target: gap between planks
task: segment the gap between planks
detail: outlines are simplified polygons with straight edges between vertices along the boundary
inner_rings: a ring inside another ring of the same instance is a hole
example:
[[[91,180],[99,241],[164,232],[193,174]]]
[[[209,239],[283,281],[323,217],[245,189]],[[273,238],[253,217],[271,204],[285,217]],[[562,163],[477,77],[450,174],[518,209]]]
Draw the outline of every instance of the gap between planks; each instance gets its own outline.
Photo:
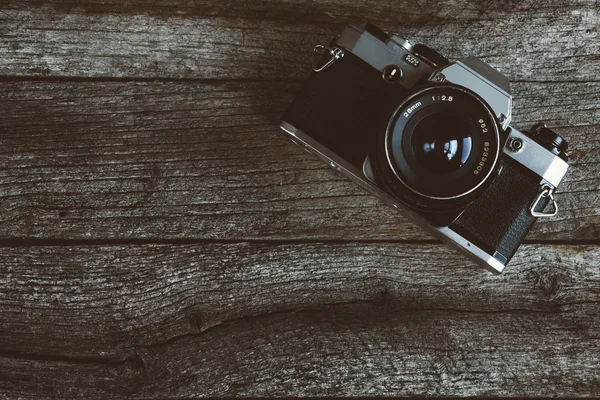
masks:
[[[109,246],[130,245],[134,246],[145,245],[167,245],[180,246],[214,244],[243,244],[270,245],[274,246],[283,245],[314,244],[336,245],[351,244],[361,245],[366,244],[387,244],[410,245],[439,245],[453,247],[441,241],[433,239],[429,240],[421,239],[412,240],[408,239],[399,240],[379,239],[350,239],[346,240],[340,239],[327,240],[311,239],[212,239],[163,239],[159,238],[123,239],[55,239],[33,238],[5,238],[0,240],[0,248],[21,247],[49,247],[100,246]],[[600,239],[584,239],[582,240],[524,240],[521,245],[578,246],[593,245],[600,246]]]

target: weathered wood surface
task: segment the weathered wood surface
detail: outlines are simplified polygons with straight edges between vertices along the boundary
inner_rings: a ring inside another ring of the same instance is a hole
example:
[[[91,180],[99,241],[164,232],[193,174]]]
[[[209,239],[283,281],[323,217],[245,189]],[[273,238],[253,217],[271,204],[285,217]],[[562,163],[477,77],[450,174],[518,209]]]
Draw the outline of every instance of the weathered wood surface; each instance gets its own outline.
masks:
[[[45,247],[5,248],[0,257],[0,307],[3,311],[0,362],[3,389],[26,396],[41,392],[82,397],[129,394],[135,397],[191,397],[201,395],[297,395],[414,394],[475,395],[509,393],[513,395],[598,394],[598,365],[589,365],[599,354],[600,271],[595,262],[600,256],[598,246],[524,246],[508,271],[500,277],[482,273],[456,253],[436,244],[314,244],[262,245],[243,243],[238,244]],[[43,373],[44,380],[30,380],[32,370]]]
[[[3,213],[0,217],[0,236],[5,238],[104,239],[176,238],[193,239],[264,239],[373,240],[430,239],[426,233],[343,177],[294,146],[277,129],[278,118],[300,85],[293,83],[236,83],[8,82],[0,86],[0,102],[4,115],[0,127],[3,131],[0,178]],[[515,85],[517,124],[526,127],[539,120],[546,120],[571,142],[572,167],[558,194],[561,212],[557,217],[536,225],[529,238],[549,240],[600,240],[599,176],[600,144],[597,134],[600,109],[589,99],[600,95],[600,83],[519,83]]]
[[[596,0],[564,0],[512,2],[482,1],[474,4],[466,0],[447,2],[405,0],[372,2],[327,0],[319,3],[288,0],[270,1],[141,1],[90,1],[76,2],[55,0],[48,2],[11,2],[1,17],[3,21],[1,52],[7,55],[0,60],[0,74],[44,76],[127,77],[266,80],[304,78],[311,67],[309,55],[315,43],[328,43],[345,23],[371,21],[427,44],[452,57],[475,54],[498,67],[513,80],[598,80],[597,67],[600,43],[597,39],[598,13]]]
[[[372,395],[387,396],[438,395],[600,397],[599,214],[600,42],[598,2],[591,0],[535,2],[450,1],[261,1],[53,0],[2,2],[0,13],[0,397],[146,398],[260,395]],[[294,146],[277,132],[277,119],[309,72],[311,46],[326,42],[348,22],[370,21],[435,47],[452,58],[474,53],[494,65],[513,80],[516,126],[523,128],[543,119],[569,140],[573,164],[558,195],[561,209],[559,216],[537,224],[505,274],[492,277]]]

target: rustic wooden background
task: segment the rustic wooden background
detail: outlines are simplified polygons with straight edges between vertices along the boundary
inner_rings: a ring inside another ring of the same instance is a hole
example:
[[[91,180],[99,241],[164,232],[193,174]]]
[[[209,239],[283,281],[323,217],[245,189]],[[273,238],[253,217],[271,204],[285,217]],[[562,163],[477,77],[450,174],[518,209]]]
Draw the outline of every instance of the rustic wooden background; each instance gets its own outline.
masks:
[[[0,16],[0,398],[80,397],[84,398],[319,395],[600,396],[600,140],[600,75],[599,4],[597,0],[453,1],[323,1],[55,0],[47,1],[2,1]],[[278,118],[310,71],[310,51],[315,44],[328,42],[347,23],[369,21],[427,44],[452,57],[476,54],[509,76],[514,86],[516,127],[525,128],[542,119],[570,141],[572,167],[558,194],[561,214],[536,226],[504,275],[494,276],[482,270],[292,144],[277,131]]]

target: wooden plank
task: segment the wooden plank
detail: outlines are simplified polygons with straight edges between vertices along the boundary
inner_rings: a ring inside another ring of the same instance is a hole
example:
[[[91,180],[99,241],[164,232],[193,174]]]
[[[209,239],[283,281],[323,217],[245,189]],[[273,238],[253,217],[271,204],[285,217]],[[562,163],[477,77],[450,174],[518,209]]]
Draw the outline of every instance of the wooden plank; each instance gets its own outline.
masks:
[[[599,146],[600,44],[597,37],[600,14],[595,0],[504,3],[458,0],[446,4],[434,1],[304,1],[54,0],[46,2],[24,0],[0,4],[0,226],[0,398],[148,398],[217,396],[382,395],[519,396],[600,396],[598,375],[600,290]],[[514,80],[516,126],[522,128],[544,119],[571,142],[573,166],[559,192],[561,215],[537,226],[527,239],[547,243],[524,245],[505,273],[497,277],[479,269],[446,246],[429,242],[423,231],[290,144],[277,130],[278,118],[309,71],[311,46],[329,41],[347,23],[368,21],[402,32],[451,56],[480,55]],[[558,245],[565,240],[581,245]]]
[[[104,82],[6,82],[0,85],[0,138],[3,147],[0,153],[0,238],[99,239],[162,239],[391,240],[423,240],[431,237],[343,177],[300,150],[278,132],[278,118],[299,88],[297,83]],[[600,110],[591,99],[600,95],[600,83],[518,83],[514,85],[516,126],[525,127],[544,119],[569,140],[573,165],[559,191],[560,214],[554,219],[537,223],[528,240],[596,240],[600,239],[598,196],[600,188],[598,125]]]
[[[363,1],[341,2],[330,0],[310,4],[282,0],[265,2],[225,1],[216,3],[206,0],[192,3],[180,1],[95,1],[73,2],[56,0],[42,3],[37,1],[11,2],[4,6],[0,15],[0,75],[11,76],[94,77],[283,80],[304,78],[309,71],[311,49],[316,44],[328,43],[348,22],[361,23],[370,21],[426,44],[453,58],[471,55],[480,56],[514,80],[545,81],[598,81],[600,42],[596,38],[600,15],[595,0],[558,0],[499,4],[491,1],[472,2],[459,0],[450,5],[433,0],[422,0],[417,6],[411,1],[380,1],[375,5]]]
[[[465,262],[463,257],[437,244],[285,244],[230,244],[40,247],[5,247],[0,254],[0,396],[15,397],[57,396],[82,397],[183,397],[221,395],[415,395],[596,396],[600,394],[598,375],[600,270],[595,266],[600,253],[598,246],[525,245],[505,274],[496,277]]]

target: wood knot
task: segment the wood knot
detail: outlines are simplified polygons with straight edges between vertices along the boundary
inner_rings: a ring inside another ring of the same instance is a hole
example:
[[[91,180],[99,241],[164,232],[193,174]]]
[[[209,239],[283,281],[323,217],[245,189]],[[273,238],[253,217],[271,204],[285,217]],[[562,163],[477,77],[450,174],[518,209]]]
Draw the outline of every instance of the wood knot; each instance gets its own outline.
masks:
[[[570,161],[578,161],[586,156],[586,152],[582,150],[573,150],[569,151],[569,157]]]
[[[549,298],[553,298],[557,296],[561,290],[563,286],[563,277],[558,274],[546,272],[543,272],[538,275],[537,279],[536,286],[541,290],[545,297]]]

